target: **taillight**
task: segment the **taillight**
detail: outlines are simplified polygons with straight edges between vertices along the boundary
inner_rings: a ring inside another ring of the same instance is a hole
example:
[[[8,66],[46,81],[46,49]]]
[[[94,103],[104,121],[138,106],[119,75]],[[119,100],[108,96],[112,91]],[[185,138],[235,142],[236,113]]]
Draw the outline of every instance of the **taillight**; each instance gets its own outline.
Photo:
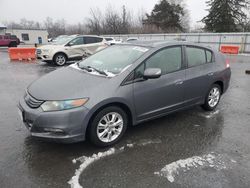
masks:
[[[230,63],[229,59],[226,59],[226,68],[230,68]]]

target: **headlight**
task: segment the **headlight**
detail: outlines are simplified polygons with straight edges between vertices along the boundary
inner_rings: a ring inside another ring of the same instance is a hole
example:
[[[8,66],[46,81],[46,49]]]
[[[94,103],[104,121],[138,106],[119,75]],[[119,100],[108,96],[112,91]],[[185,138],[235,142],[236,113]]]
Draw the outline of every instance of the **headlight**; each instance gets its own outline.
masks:
[[[57,111],[66,110],[79,107],[83,106],[88,100],[89,99],[86,98],[82,99],[71,100],[59,101],[47,101],[41,105],[42,110],[47,112],[50,111]]]

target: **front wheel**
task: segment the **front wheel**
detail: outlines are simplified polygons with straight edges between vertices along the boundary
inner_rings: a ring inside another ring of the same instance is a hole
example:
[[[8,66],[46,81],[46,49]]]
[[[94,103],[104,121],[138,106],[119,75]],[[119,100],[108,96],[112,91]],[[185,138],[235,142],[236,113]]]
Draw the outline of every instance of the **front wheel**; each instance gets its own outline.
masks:
[[[65,65],[67,60],[66,56],[62,53],[58,53],[60,54],[56,54],[53,59],[53,60],[56,65],[61,66]]]
[[[112,106],[104,109],[99,112],[94,118],[89,128],[89,136],[90,140],[93,144],[97,146],[102,147],[110,146],[118,142],[124,134],[127,128],[128,122],[127,114],[120,108],[118,107]]]
[[[222,91],[221,93],[221,87],[219,85],[215,84],[213,84],[208,93],[206,97],[205,102],[202,106],[204,110],[209,111],[213,111],[218,105],[220,101]]]

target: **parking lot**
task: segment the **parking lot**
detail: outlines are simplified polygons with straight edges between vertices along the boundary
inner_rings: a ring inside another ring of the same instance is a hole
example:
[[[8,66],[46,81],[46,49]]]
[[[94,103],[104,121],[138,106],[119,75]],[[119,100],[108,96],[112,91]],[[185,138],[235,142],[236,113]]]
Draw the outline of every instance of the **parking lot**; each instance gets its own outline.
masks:
[[[0,187],[17,187],[21,188],[34,187],[77,187],[79,183],[83,187],[191,187],[240,188],[249,187],[250,183],[250,100],[250,75],[245,74],[246,69],[250,69],[250,56],[229,56],[232,72],[232,78],[229,90],[223,97],[219,106],[215,112],[207,113],[198,107],[173,114],[163,118],[151,121],[129,129],[122,141],[113,148],[99,149],[86,142],[74,144],[60,144],[40,141],[30,137],[28,132],[22,124],[17,112],[17,106],[19,99],[23,96],[25,88],[34,80],[58,68],[41,62],[9,62],[7,50],[0,48],[0,96],[1,100],[0,113]]]

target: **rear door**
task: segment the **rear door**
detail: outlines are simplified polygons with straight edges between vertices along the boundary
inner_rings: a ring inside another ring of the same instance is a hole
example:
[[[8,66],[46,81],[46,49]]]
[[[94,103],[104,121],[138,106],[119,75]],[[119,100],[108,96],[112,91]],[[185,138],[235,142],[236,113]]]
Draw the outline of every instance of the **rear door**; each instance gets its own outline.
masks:
[[[70,45],[65,47],[65,49],[69,58],[79,58],[83,56],[84,52],[84,50],[82,46],[84,45],[84,41],[83,37],[78,37],[69,42]]]
[[[167,112],[177,109],[181,107],[184,99],[184,90],[183,85],[185,77],[185,71],[183,68],[183,51],[181,46],[173,46],[161,50],[157,52],[149,58],[135,70],[135,81],[133,85],[134,95],[134,102],[136,110],[138,121],[160,115]],[[142,78],[145,68],[160,68],[162,71],[162,75],[159,79],[155,79],[143,80]]]
[[[185,101],[187,105],[198,103],[203,101],[205,96],[209,89],[209,88],[213,82],[213,77],[215,69],[214,68],[214,56],[212,51],[205,48],[198,47],[194,46],[186,46],[186,62],[187,66],[186,75],[186,80],[184,85],[185,87]]]
[[[4,46],[8,46],[10,42],[10,40],[8,36],[2,36],[1,42],[2,40],[1,45]]]
[[[90,54],[92,54],[101,49],[105,47],[104,40],[103,38],[99,37],[85,36],[84,39],[84,48],[87,49]]]

